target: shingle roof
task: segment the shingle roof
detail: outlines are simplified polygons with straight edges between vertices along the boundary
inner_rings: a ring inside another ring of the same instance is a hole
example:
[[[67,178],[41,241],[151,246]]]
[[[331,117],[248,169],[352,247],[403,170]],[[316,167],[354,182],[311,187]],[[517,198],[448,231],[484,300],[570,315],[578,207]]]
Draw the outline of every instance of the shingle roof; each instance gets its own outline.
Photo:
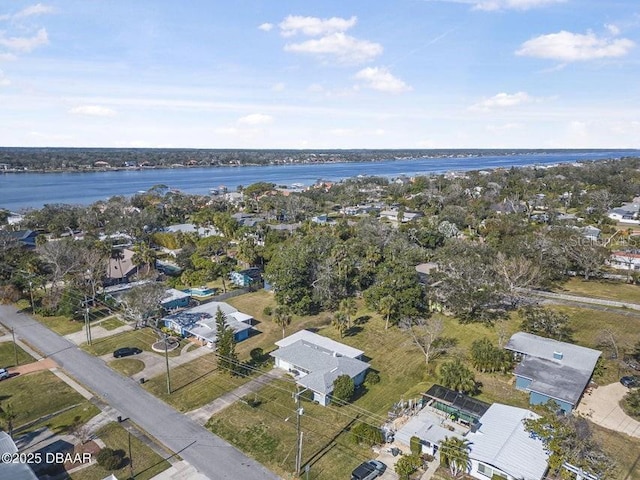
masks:
[[[346,356],[342,356],[339,352],[332,351],[305,340],[300,339],[292,343],[281,347],[270,355],[291,365],[307,374],[296,380],[298,384],[320,393],[329,394],[333,389],[333,382],[341,375],[349,375],[352,379],[369,368],[369,364],[360,360]]]
[[[349,346],[312,332],[307,330],[302,330],[274,343],[280,347],[285,347],[294,343],[300,340],[304,340],[307,342],[316,346],[332,352],[336,352],[344,357],[356,358],[360,357],[364,352]]]
[[[528,410],[496,403],[492,405],[480,419],[480,427],[474,432],[469,433],[467,437],[470,445],[470,458],[493,466],[518,479],[525,480],[542,480],[548,467],[548,456],[541,440],[530,435],[524,427],[523,420],[530,418],[538,418],[536,414]]]
[[[0,479],[23,480],[37,480],[37,476],[26,463],[6,463],[0,462]],[[18,450],[15,444],[9,435],[5,432],[0,432],[0,454],[5,453],[10,453],[14,454],[18,452]]]

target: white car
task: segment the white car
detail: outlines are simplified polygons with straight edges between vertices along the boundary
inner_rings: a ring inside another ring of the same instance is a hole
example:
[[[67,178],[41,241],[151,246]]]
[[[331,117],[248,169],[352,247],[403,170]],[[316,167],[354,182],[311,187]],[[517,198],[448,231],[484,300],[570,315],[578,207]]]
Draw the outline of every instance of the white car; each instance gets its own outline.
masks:
[[[10,374],[7,369],[3,368],[0,368],[0,380],[2,380],[6,379],[10,377]]]

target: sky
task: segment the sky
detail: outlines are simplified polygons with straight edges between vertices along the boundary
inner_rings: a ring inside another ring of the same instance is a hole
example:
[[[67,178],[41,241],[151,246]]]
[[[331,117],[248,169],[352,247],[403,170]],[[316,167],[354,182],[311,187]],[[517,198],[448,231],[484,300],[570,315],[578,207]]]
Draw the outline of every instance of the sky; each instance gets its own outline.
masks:
[[[37,147],[109,147],[343,149],[356,148],[640,148],[640,2],[634,0],[191,0],[184,2],[161,0],[58,0],[46,1],[0,0],[0,146]]]

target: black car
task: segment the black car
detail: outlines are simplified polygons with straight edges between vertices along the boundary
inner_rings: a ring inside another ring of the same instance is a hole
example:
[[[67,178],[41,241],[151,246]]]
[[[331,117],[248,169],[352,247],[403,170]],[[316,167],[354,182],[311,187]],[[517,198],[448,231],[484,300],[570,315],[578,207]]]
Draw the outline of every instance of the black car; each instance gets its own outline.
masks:
[[[625,376],[620,379],[620,383],[626,387],[629,388],[639,388],[640,386],[640,377],[636,376]]]
[[[126,357],[128,356],[140,354],[142,351],[141,349],[134,347],[124,347],[119,349],[118,349],[113,352],[113,357],[116,358]]]

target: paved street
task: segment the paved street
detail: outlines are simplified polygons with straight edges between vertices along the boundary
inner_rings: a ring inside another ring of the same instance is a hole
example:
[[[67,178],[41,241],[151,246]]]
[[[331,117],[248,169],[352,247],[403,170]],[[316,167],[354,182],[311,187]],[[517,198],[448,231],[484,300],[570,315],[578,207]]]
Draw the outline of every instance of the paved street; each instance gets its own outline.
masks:
[[[16,335],[53,360],[72,377],[91,390],[123,416],[130,419],[172,451],[177,453],[200,472],[213,480],[222,479],[258,480],[279,478],[264,467],[186,416],[178,412],[140,387],[135,381],[121,376],[109,368],[99,359],[88,354],[66,339],[56,334],[28,316],[17,312],[13,307],[0,305],[0,322],[15,329]]]

